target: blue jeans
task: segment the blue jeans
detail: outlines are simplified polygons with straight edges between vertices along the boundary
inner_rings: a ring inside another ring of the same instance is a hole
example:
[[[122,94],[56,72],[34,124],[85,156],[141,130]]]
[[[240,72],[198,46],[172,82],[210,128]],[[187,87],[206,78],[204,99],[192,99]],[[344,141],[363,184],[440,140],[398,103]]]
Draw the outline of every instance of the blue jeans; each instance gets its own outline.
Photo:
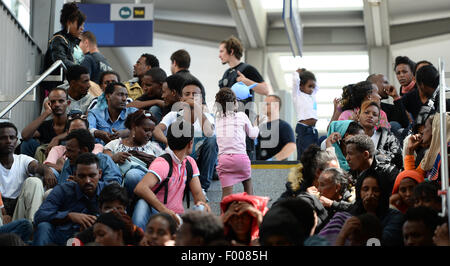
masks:
[[[156,119],[157,122],[155,123],[157,124],[161,121],[162,117],[162,110],[158,105],[154,105],[150,107],[149,110]]]
[[[34,234],[33,242],[33,246],[44,246],[54,244],[61,246],[65,246],[67,244],[67,240],[71,238],[75,235],[76,231],[72,229],[64,230],[60,230],[56,227],[48,222],[42,222],[37,225],[36,230]]]
[[[131,169],[127,172],[126,173],[124,177],[124,184],[123,186],[127,189],[128,195],[131,198],[134,194],[134,190],[138,183],[140,182],[147,172],[142,171],[141,169],[135,168],[133,169]]]
[[[32,138],[26,141],[22,141],[21,145],[20,146],[20,153],[23,154],[27,155],[33,158],[35,157],[36,149],[41,145],[38,140]]]
[[[133,224],[134,224],[139,227],[143,230],[145,231],[146,226],[151,216],[155,214],[159,213],[156,209],[149,205],[144,199],[140,199],[136,204],[134,208],[134,211],[132,217]]]
[[[5,233],[13,233],[17,235],[25,242],[29,240],[33,232],[33,226],[31,222],[29,220],[25,219],[20,219],[11,222],[7,224],[0,226],[0,234]]]
[[[304,124],[297,123],[296,130],[295,130],[297,134],[296,138],[297,154],[297,160],[300,160],[302,153],[312,144],[318,144],[318,132],[316,128],[312,126],[302,125]]]
[[[218,148],[216,139],[216,135],[211,137],[198,137],[194,138],[194,147],[192,152],[190,156],[194,158],[196,161],[200,174],[199,178],[201,183],[202,189],[207,191],[212,181],[212,178],[217,161],[218,157]]]

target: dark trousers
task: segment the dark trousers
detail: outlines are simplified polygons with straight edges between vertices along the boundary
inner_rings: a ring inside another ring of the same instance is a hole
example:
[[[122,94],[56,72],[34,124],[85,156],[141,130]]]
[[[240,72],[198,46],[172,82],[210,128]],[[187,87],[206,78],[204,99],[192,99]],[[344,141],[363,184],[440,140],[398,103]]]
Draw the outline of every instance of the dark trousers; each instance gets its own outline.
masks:
[[[300,123],[297,123],[296,130],[295,129],[297,136],[296,135],[297,156],[297,160],[300,160],[302,154],[311,144],[315,144],[318,145],[318,132],[316,128],[312,126],[308,126]]]

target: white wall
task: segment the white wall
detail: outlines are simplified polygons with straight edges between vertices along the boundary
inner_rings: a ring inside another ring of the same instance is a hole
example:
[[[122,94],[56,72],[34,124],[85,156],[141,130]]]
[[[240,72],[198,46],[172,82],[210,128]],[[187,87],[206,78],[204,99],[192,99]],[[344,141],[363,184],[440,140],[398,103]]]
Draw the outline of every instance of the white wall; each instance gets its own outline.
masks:
[[[205,88],[206,94],[206,99],[209,109],[213,107],[215,96],[219,88],[217,82],[221,79],[224,72],[228,67],[228,65],[222,65],[219,58],[219,43],[194,40],[195,39],[184,38],[155,33],[153,47],[130,47],[118,48],[117,51],[124,60],[124,65],[130,65],[130,71],[128,79],[132,74],[132,67],[140,56],[144,53],[149,53],[155,55],[158,59],[160,63],[160,67],[165,70],[167,75],[171,75],[170,68],[170,57],[173,52],[180,49],[184,49],[188,51],[191,57],[191,65],[189,69],[191,73],[197,77],[202,83]],[[126,80],[127,76],[122,79]]]
[[[440,36],[422,39],[408,42],[396,44],[391,46],[391,50],[393,59],[397,56],[407,56],[416,62],[422,60],[428,60],[438,69],[438,61],[440,56],[445,63],[445,72],[450,72],[450,34]],[[448,88],[450,84],[450,75],[446,75],[446,84]],[[399,84],[394,75],[393,75],[397,89],[399,86]]]

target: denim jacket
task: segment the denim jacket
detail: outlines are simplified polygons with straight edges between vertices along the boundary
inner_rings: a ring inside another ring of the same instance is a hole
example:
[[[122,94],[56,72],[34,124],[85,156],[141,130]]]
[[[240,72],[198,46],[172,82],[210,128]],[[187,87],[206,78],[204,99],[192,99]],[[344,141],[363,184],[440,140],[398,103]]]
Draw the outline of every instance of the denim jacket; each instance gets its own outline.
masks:
[[[111,157],[102,153],[96,154],[97,158],[98,156],[100,169],[102,170],[102,175],[100,180],[109,183],[114,181],[122,185],[122,176],[120,170],[116,164],[111,158]],[[63,168],[59,177],[58,178],[58,184],[62,184],[67,182],[68,177],[75,174],[75,165],[71,165],[69,159],[67,159],[64,164]]]
[[[70,212],[74,212],[94,215],[98,215],[98,211],[96,212],[90,211],[86,203],[86,200],[98,208],[98,198],[101,191],[105,187],[105,182],[99,181],[97,187],[95,196],[89,199],[82,191],[77,182],[68,182],[55,186],[54,188],[35,214],[34,218],[34,222],[36,225],[42,222],[47,222],[51,223],[54,219],[65,219]],[[77,230],[81,226],[70,221],[57,227],[62,230]]]

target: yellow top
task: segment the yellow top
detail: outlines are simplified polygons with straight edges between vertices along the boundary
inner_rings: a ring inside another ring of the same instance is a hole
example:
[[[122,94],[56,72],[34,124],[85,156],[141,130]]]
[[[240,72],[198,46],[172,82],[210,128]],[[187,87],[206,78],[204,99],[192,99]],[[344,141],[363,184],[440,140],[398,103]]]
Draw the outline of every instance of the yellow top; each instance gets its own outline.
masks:
[[[128,93],[128,97],[134,100],[135,100],[139,97],[144,93],[143,89],[141,87],[138,82],[132,82],[128,81],[123,84],[127,87],[126,88]]]

